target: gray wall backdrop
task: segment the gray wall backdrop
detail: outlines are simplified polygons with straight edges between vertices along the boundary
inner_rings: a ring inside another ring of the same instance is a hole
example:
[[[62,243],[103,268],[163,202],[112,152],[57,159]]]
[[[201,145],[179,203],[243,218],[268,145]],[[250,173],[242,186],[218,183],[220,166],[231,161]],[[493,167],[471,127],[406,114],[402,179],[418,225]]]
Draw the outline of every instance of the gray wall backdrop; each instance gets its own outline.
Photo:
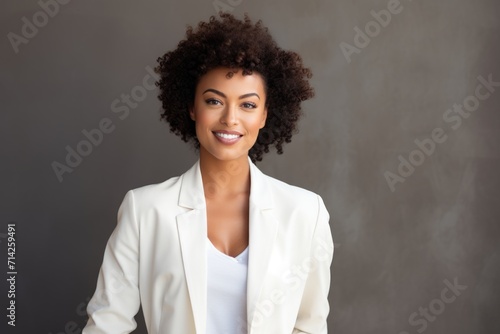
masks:
[[[331,224],[336,246],[332,271],[330,332],[343,334],[372,333],[498,333],[500,329],[500,262],[499,241],[500,185],[499,118],[500,96],[500,2],[493,0],[447,0],[307,1],[219,0],[240,17],[245,12],[264,21],[283,48],[298,51],[313,70],[317,97],[303,105],[306,113],[296,136],[283,155],[269,154],[259,166],[270,175],[321,194],[332,216]],[[214,1],[81,1],[25,0],[4,2],[0,14],[1,162],[0,229],[1,267],[1,333],[79,333],[87,319],[83,308],[93,293],[106,242],[115,225],[117,209],[127,190],[181,174],[197,157],[159,121],[159,106],[148,69],[154,67],[158,56],[171,49],[184,37],[185,27],[215,14]],[[7,223],[16,222],[16,328],[7,325]],[[65,164],[68,147],[89,152],[58,180],[52,166],[54,161]],[[101,142],[86,148],[84,132],[101,126],[108,130]],[[136,333],[146,333],[140,314]],[[124,95],[131,95],[130,107],[122,100]]]

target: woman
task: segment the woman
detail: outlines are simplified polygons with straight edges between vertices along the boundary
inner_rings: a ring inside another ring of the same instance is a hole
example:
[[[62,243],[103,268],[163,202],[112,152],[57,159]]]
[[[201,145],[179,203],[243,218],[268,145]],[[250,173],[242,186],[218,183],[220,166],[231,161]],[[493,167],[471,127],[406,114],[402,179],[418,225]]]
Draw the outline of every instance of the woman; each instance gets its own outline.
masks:
[[[254,164],[273,146],[282,154],[283,144],[290,141],[301,112],[300,103],[314,95],[308,81],[312,72],[304,67],[298,54],[280,49],[260,22],[253,24],[247,16],[241,21],[229,14],[221,14],[219,18],[211,17],[210,22],[201,22],[196,29],[188,27],[186,39],[180,42],[177,48],[158,59],[160,98],[163,108],[162,118],[169,122],[171,130],[199,150],[199,161],[184,174],[161,183],[132,190],[127,193],[118,213],[118,223],[107,244],[95,294],[88,305],[89,320],[82,333],[130,333],[136,326],[134,318],[141,304],[149,333],[198,333],[207,334],[271,333],[327,333],[328,295],[333,247],[328,214],[321,198],[312,192],[286,184],[263,174]]]

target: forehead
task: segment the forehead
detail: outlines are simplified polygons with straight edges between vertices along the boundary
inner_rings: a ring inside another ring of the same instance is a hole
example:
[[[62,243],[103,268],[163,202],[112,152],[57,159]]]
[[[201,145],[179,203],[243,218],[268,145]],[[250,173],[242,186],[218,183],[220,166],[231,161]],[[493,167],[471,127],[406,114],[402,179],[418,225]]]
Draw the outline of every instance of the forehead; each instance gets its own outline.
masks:
[[[203,92],[205,89],[212,88],[222,91],[228,94],[232,93],[239,94],[239,93],[243,94],[251,92],[257,92],[261,94],[265,92],[265,85],[262,76],[258,73],[254,72],[249,75],[243,75],[243,70],[239,68],[235,74],[234,70],[226,67],[219,67],[209,71],[200,78],[197,85],[197,92]],[[228,76],[229,72],[233,72],[232,76]]]

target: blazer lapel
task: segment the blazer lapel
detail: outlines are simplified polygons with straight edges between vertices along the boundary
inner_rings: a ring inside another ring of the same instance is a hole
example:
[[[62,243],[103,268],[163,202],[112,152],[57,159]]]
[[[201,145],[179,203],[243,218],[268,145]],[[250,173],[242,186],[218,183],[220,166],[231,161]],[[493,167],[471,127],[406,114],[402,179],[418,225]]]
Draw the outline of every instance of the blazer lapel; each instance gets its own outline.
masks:
[[[278,226],[278,221],[274,218],[272,209],[274,205],[272,194],[264,174],[250,161],[251,183],[251,189],[249,205],[249,257],[247,287],[247,321],[249,330],[255,315],[257,303],[259,299],[263,284],[266,278],[273,245],[277,234]]]
[[[203,186],[198,162],[182,176],[181,188],[180,192],[178,205],[189,210],[177,216],[177,225],[186,280],[195,324],[196,332],[204,334],[206,330],[207,280],[206,276],[207,272],[206,249],[207,228],[206,223],[206,205],[203,190]]]

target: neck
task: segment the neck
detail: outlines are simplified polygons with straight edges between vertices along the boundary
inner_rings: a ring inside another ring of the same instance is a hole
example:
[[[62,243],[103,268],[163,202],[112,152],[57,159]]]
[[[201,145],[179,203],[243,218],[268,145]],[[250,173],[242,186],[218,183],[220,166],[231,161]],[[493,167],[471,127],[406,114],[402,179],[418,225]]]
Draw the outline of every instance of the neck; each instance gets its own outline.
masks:
[[[200,167],[205,195],[206,197],[223,196],[234,196],[238,194],[245,193],[249,194],[250,190],[250,167],[248,157],[244,156],[236,160],[219,160],[211,155],[200,150]]]

